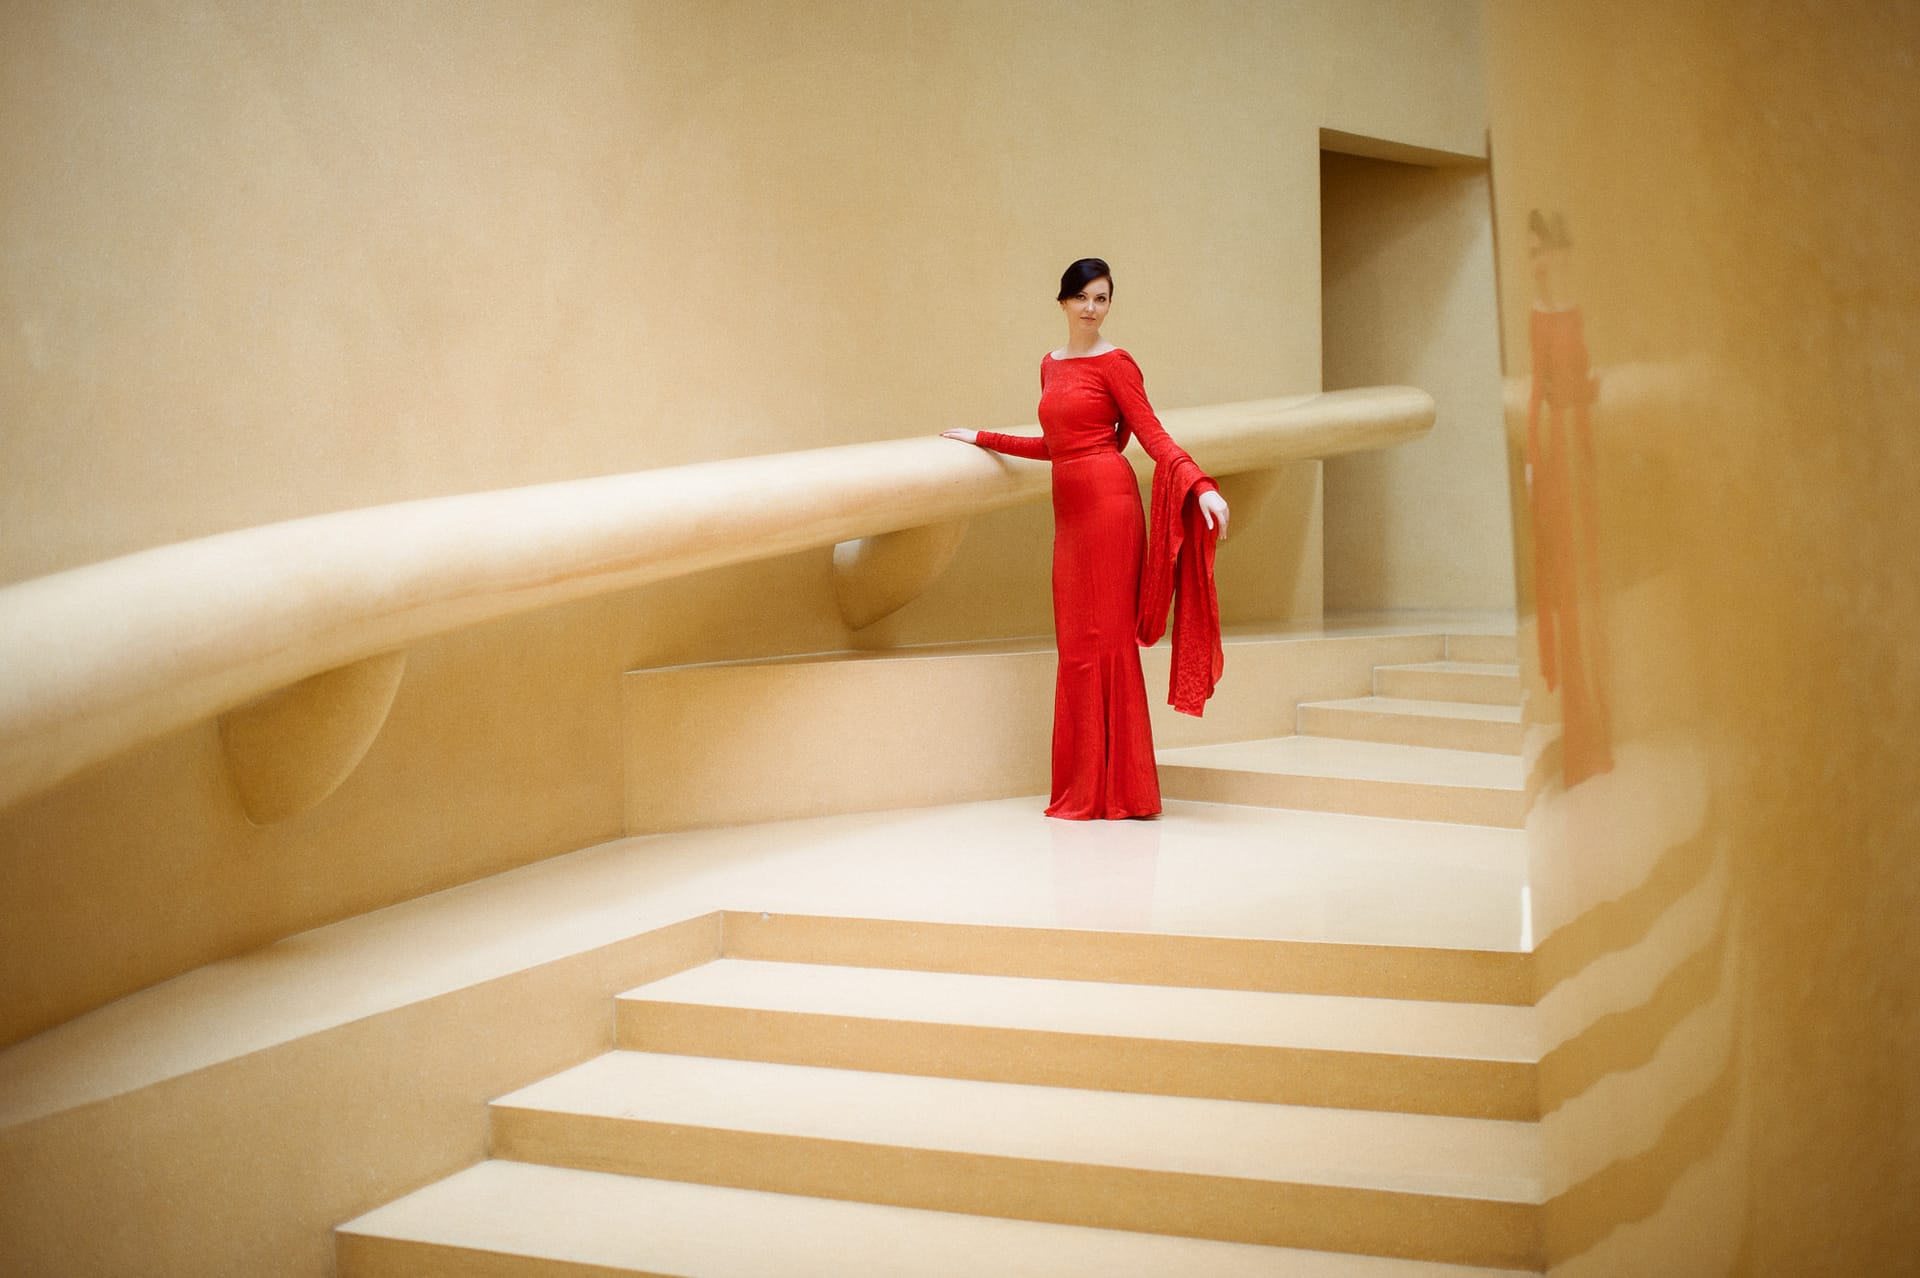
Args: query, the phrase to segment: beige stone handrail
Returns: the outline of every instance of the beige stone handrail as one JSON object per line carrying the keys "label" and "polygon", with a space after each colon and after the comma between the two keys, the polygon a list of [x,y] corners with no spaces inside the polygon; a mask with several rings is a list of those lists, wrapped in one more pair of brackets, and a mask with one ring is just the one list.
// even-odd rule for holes
{"label": "beige stone handrail", "polygon": [[[932,437],[834,447],[408,502],[304,518],[169,545],[0,588],[0,808],[34,795],[132,746],[229,711],[306,680],[365,662],[372,673],[341,692],[317,678],[329,697],[378,705],[376,731],[406,648],[428,637],[516,613],[719,566],[947,523],[1036,497],[1047,491],[1048,469]],[[1400,443],[1430,429],[1435,411],[1431,397],[1413,388],[1386,387],[1168,411],[1164,423],[1210,473],[1221,475]]]}

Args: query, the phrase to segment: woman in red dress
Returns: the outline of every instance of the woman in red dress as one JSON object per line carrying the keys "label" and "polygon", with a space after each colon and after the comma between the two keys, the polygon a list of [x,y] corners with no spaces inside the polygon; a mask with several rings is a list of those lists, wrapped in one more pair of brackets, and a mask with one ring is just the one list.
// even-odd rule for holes
{"label": "woman in red dress", "polygon": [[943,434],[1009,455],[1050,461],[1055,525],[1052,587],[1058,661],[1052,747],[1052,789],[1046,815],[1076,820],[1151,817],[1162,810],[1144,684],[1138,652],[1139,605],[1146,532],[1137,480],[1122,451],[1133,434],[1161,469],[1177,468],[1194,477],[1190,486],[1206,528],[1225,535],[1229,509],[1213,485],[1162,428],[1144,392],[1142,373],[1130,355],[1101,337],[1113,290],[1110,269],[1101,259],[1081,259],[1063,273],[1058,299],[1067,327],[1067,343],[1041,360],[1040,438],[963,430]]}
{"label": "woman in red dress", "polygon": [[1541,669],[1548,691],[1561,690],[1563,782],[1568,787],[1612,770],[1610,715],[1605,694],[1606,655],[1598,574],[1598,502],[1591,409],[1599,393],[1584,338],[1582,312],[1569,287],[1571,240],[1561,213],[1549,217],[1536,208],[1529,218],[1535,299],[1530,317],[1531,387],[1527,415],[1526,471],[1529,483],[1534,544],[1535,610]]}

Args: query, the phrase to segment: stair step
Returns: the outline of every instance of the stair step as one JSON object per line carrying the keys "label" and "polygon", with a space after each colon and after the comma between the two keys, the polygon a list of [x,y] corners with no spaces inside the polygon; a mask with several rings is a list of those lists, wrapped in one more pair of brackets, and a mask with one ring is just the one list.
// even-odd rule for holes
{"label": "stair step", "polygon": [[1511,1119],[1537,1117],[1531,1008],[973,975],[722,959],[629,991],[617,1001],[616,1045],[632,1050],[1006,1082],[1280,1103]]}
{"label": "stair step", "polygon": [[1453,661],[1487,663],[1516,663],[1518,659],[1518,641],[1515,633],[1495,634],[1491,633],[1477,634],[1450,633],[1446,637],[1445,645],[1446,659]]}
{"label": "stair step", "polygon": [[[722,952],[725,957],[795,963],[1181,987],[1526,1006],[1534,1002],[1531,955],[1513,950],[1285,940],[1228,936],[1029,927],[729,910],[723,915]],[[1449,881],[1471,879],[1482,860],[1518,836],[1512,831],[1436,829],[1422,840]],[[1445,926],[1447,907],[1429,894],[1421,906]],[[1378,889],[1360,880],[1370,902],[1378,900]],[[1308,843],[1299,854],[1313,858],[1319,851]],[[1352,883],[1351,867],[1342,868],[1338,877]]]}
{"label": "stair step", "polygon": [[1517,1278],[1512,1271],[1287,1249],[831,1200],[494,1160],[484,1162],[352,1221],[335,1234],[340,1278],[435,1278],[456,1273],[501,1278],[580,1278],[585,1274],[675,1275],[681,1278],[843,1278],[847,1275],[884,1275],[895,1278],[1163,1278],[1167,1275],[1204,1275],[1208,1278]]}
{"label": "stair step", "polygon": [[1299,734],[1447,749],[1516,755],[1521,753],[1522,729],[1519,706],[1369,696],[1358,698],[1302,703],[1297,707],[1296,729]]}
{"label": "stair step", "polygon": [[1373,694],[1398,699],[1452,701],[1518,706],[1521,702],[1522,689],[1517,663],[1447,661],[1375,666]]}
{"label": "stair step", "polygon": [[1520,828],[1524,815],[1524,779],[1518,758],[1467,751],[1298,735],[1264,740],[1158,751],[1163,796],[1168,798],[1343,812],[1372,816]]}
{"label": "stair step", "polygon": [[813,1067],[614,1051],[499,1099],[492,1105],[492,1150],[497,1157],[640,1176],[1058,1223],[1465,1264],[1523,1267],[1537,1264],[1541,1172],[1536,1125],[1519,1122],[1331,1109],[898,1075]]}

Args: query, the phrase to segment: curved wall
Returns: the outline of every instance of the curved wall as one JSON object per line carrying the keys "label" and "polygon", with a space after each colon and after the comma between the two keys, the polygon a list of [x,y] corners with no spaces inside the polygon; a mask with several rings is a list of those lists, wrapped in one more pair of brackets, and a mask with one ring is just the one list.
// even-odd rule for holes
{"label": "curved wall", "polygon": [[1912,72],[1920,21],[1911,5],[1757,3],[1732,11],[1636,0],[1618,5],[1495,3],[1487,8],[1489,108],[1512,448],[1532,466],[1518,521],[1535,806],[1529,819],[1541,1018],[1547,1031],[1541,1100],[1552,1193],[1545,1224],[1553,1275],[1905,1274],[1920,1243],[1920,866],[1914,759],[1920,758],[1920,575],[1920,436],[1920,260],[1910,228],[1919,190],[1920,91]]}

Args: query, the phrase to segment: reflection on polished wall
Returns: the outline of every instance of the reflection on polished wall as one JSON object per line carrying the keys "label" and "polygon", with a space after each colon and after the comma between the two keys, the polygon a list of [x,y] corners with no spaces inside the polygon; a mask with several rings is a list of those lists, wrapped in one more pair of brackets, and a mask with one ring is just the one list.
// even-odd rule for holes
{"label": "reflection on polished wall", "polygon": [[1606,5],[1526,2],[1487,6],[1488,83],[1510,453],[1523,480],[1516,512],[1531,799],[1529,824],[1542,1029],[1542,1110],[1551,1185],[1545,1237],[1554,1276],[1911,1273],[1920,1236],[1920,595],[1920,250],[1911,231],[1920,192],[1920,9],[1894,4],[1679,6],[1645,0]]}

